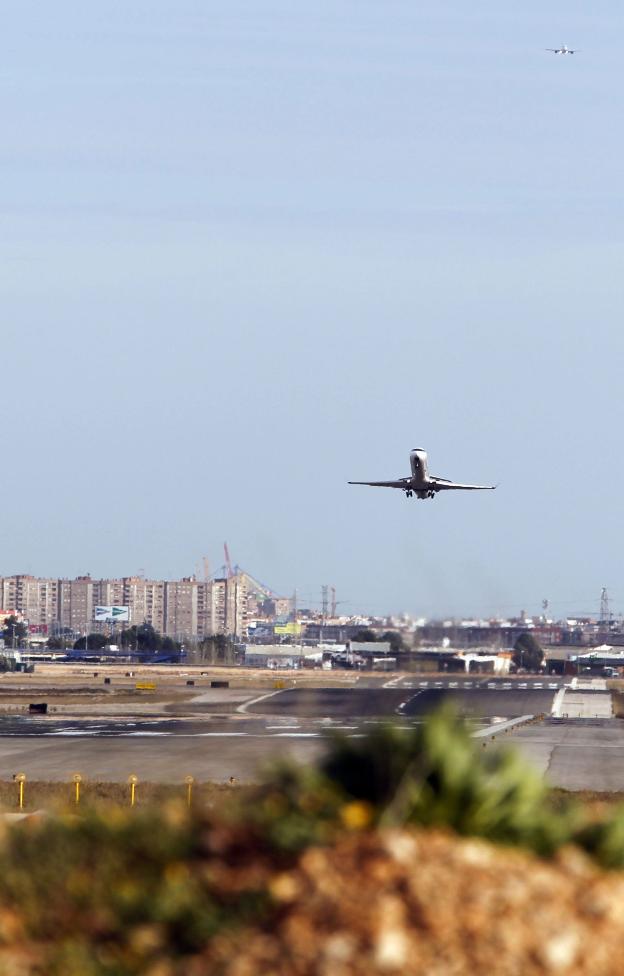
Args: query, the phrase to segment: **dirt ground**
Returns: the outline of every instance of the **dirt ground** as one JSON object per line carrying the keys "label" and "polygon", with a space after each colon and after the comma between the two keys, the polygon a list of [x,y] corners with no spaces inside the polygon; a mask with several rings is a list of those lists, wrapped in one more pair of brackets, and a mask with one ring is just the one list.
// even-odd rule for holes
{"label": "dirt ground", "polygon": [[[62,783],[49,781],[25,781],[21,808],[19,784],[16,780],[0,780],[0,814],[12,814],[22,810],[26,813],[44,810],[48,812],[81,812],[91,808],[104,806],[129,807],[131,802],[131,789],[128,783],[97,782],[84,779],[79,785],[78,801],[76,798],[76,785],[69,777],[67,782]],[[203,783],[195,782],[189,785],[182,780],[178,783],[159,783],[139,782],[135,787],[135,805],[140,808],[159,806],[174,801],[190,803],[195,807],[211,808],[229,800],[235,795],[240,797],[250,788],[237,783]]]}
{"label": "dirt ground", "polygon": [[[26,710],[28,703],[49,700],[50,710],[60,711],[63,705],[88,704],[93,707],[102,704],[143,704],[184,703],[210,689],[212,681],[228,681],[231,689],[260,692],[293,687],[349,687],[357,682],[361,675],[354,672],[292,671],[278,671],[200,666],[116,665],[97,665],[89,668],[82,664],[46,664],[37,664],[33,674],[7,673],[0,675],[0,712]],[[142,690],[135,687],[141,683],[149,683],[155,686],[153,690]]]}

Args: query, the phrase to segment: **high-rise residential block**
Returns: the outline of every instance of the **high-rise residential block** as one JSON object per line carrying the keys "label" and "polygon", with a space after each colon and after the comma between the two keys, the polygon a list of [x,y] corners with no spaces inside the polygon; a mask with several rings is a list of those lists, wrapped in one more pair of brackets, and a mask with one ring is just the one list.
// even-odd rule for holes
{"label": "high-rise residential block", "polygon": [[94,622],[95,608],[99,606],[128,606],[130,625],[150,624],[157,631],[180,640],[225,633],[240,640],[247,636],[247,619],[248,583],[244,572],[225,578],[200,582],[193,577],[173,581],[149,580],[139,577],[95,580],[86,575],[73,579],[43,579],[22,575],[0,578],[0,609],[15,610],[32,624],[47,624],[51,631],[62,628],[79,634],[96,629],[106,632],[108,625]]}

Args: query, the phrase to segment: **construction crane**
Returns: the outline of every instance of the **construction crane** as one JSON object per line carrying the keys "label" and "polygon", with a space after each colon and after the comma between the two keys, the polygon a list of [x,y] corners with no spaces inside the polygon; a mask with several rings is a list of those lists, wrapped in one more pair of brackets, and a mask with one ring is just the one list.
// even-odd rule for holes
{"label": "construction crane", "polygon": [[321,589],[322,597],[322,618],[324,622],[327,618],[328,608],[328,597],[329,589],[328,585],[323,585]]}
{"label": "construction crane", "polygon": [[277,600],[275,599],[280,599],[280,596],[266,584],[259,580],[243,568],[237,564],[234,568],[235,574],[244,574],[247,578],[249,584],[251,584],[251,589],[256,591],[266,599]]}
{"label": "construction crane", "polygon": [[229,579],[233,577],[234,573],[227,544],[227,542],[224,542],[225,565],[227,572],[227,578]]}
{"label": "construction crane", "polygon": [[610,629],[611,621],[611,616],[609,600],[607,588],[603,587],[601,591],[600,607],[599,630],[602,635],[607,634]]}

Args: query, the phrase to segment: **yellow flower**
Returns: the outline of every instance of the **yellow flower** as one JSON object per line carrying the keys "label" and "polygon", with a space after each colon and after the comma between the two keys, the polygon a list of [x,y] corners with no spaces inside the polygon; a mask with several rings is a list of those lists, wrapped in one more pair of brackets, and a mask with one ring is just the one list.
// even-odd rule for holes
{"label": "yellow flower", "polygon": [[340,811],[340,815],[343,825],[350,830],[361,830],[365,829],[371,824],[373,817],[373,809],[371,805],[363,801],[354,801],[343,806]]}

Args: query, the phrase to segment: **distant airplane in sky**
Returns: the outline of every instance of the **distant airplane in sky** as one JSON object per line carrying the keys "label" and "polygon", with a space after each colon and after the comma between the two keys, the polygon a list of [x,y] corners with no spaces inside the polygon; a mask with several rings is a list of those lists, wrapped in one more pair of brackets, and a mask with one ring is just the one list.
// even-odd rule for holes
{"label": "distant airplane in sky", "polygon": [[373,481],[369,482],[351,481],[347,483],[352,484],[396,488],[403,490],[408,498],[414,495],[420,499],[433,498],[437,492],[448,490],[494,490],[497,486],[472,485],[456,483],[429,475],[427,467],[427,453],[421,449],[413,449],[410,454],[411,476],[393,481]]}
{"label": "distant airplane in sky", "polygon": [[578,53],[578,49],[569,49],[565,44],[561,47],[556,49],[544,49],[558,55],[570,55]]}

